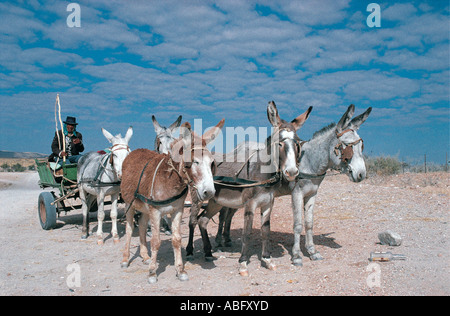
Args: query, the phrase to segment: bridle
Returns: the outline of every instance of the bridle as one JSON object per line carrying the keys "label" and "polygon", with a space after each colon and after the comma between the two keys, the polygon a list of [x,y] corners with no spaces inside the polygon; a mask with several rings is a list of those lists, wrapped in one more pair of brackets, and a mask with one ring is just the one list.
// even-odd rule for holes
{"label": "bridle", "polygon": [[127,150],[129,152],[131,151],[128,145],[120,144],[115,144],[117,145],[113,145],[110,149],[111,153],[110,152],[109,162],[113,168],[114,166],[114,161],[113,157],[114,157],[113,153],[116,151],[123,150]]}
{"label": "bridle", "polygon": [[[296,166],[298,169],[300,162],[300,160],[302,145],[307,142],[303,141],[300,140],[302,139],[296,139],[295,136],[295,130],[294,132],[294,138],[285,137],[282,139],[278,141],[272,142],[271,146],[278,144],[284,143],[287,140],[292,140],[296,146],[297,152]],[[293,131],[287,128],[285,128],[280,130],[279,129],[278,135],[280,135],[282,131],[292,132]],[[279,163],[277,163],[278,165],[278,171],[276,172],[280,173],[281,171],[281,167]]]}
{"label": "bridle", "polygon": [[356,145],[361,142],[362,143],[362,147],[361,151],[365,150],[364,149],[364,143],[361,137],[357,140],[351,143],[345,143],[339,139],[342,136],[348,132],[354,132],[354,130],[352,129],[348,129],[338,133],[336,130],[336,135],[339,141],[337,145],[335,146],[334,151],[336,155],[336,156],[340,156],[340,160],[344,163],[348,165],[353,156],[354,152],[353,151],[353,146]]}

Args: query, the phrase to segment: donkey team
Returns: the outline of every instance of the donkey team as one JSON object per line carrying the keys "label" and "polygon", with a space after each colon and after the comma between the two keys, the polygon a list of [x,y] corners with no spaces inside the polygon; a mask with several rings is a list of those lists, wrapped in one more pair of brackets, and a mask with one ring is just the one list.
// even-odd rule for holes
{"label": "donkey team", "polygon": [[[181,115],[169,128],[161,127],[154,116],[152,118],[156,133],[155,150],[139,149],[132,151],[128,145],[133,133],[131,126],[125,136],[113,135],[102,128],[103,135],[112,145],[108,153],[92,152],[82,157],[78,164],[78,183],[83,214],[82,240],[89,237],[89,208],[96,200],[98,207],[98,228],[96,233],[98,244],[103,244],[104,198],[111,195],[112,236],[115,243],[120,242],[117,227],[117,205],[120,194],[125,202],[126,230],[126,240],[121,266],[128,267],[130,260],[130,246],[136,213],[140,214],[139,219],[140,254],[144,262],[149,264],[149,283],[157,282],[157,255],[161,243],[159,234],[161,225],[167,225],[169,215],[177,278],[182,281],[188,280],[181,253],[181,221],[186,199],[189,193],[192,203],[189,221],[189,240],[186,250],[188,259],[193,256],[193,240],[195,227],[199,225],[206,261],[213,260],[212,249],[207,230],[208,221],[220,211],[218,234],[216,238],[217,245],[230,245],[230,228],[233,215],[240,209],[244,209],[244,223],[239,273],[243,276],[248,276],[249,244],[255,210],[259,208],[261,213],[262,250],[261,265],[273,271],[277,267],[271,258],[269,248],[270,220],[275,197],[292,195],[294,243],[292,251],[292,263],[301,267],[300,235],[303,229],[303,215],[306,234],[306,249],[311,260],[323,259],[313,244],[313,211],[317,192],[329,169],[334,169],[346,174],[352,182],[360,182],[367,176],[362,151],[364,144],[357,131],[370,114],[371,108],[353,119],[355,105],[350,105],[337,124],[333,123],[316,132],[310,141],[302,141],[297,134],[310,115],[312,108],[290,121],[280,118],[276,105],[272,100],[267,106],[267,117],[274,130],[264,143],[245,141],[228,154],[217,154],[209,151],[207,145],[217,139],[225,123],[224,119],[201,136],[193,132],[189,123],[181,124]],[[150,257],[147,247],[146,235],[149,222],[152,230]],[[180,131],[179,139],[173,135],[178,127]]]}

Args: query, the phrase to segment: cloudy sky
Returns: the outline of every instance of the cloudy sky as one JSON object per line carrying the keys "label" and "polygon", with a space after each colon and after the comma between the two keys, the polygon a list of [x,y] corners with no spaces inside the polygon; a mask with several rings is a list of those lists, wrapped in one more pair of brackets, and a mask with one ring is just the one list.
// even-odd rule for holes
{"label": "cloudy sky", "polygon": [[150,117],[154,114],[162,125],[169,125],[181,114],[184,122],[203,118],[203,128],[217,124],[224,117],[228,127],[268,127],[266,108],[268,101],[275,100],[282,118],[291,120],[313,105],[313,112],[299,134],[302,139],[309,139],[315,131],[333,121],[337,121],[351,103],[356,104],[356,115],[371,106],[374,111],[358,133],[364,139],[366,153],[370,155],[397,155],[402,159],[422,159],[424,153],[432,161],[443,164],[449,145],[449,1],[379,1],[381,28],[367,26],[367,6],[371,1],[354,0],[278,1],[114,1],[79,1],[81,27],[68,27],[67,1],[30,1],[0,2],[0,150],[25,151],[48,153],[55,128],[54,109],[56,93],[60,94],[63,119],[68,115],[76,116],[88,151],[101,149],[108,145],[99,128],[104,127],[112,133],[125,133],[128,126],[134,126],[134,135],[130,144],[132,148],[153,148],[154,132]]}

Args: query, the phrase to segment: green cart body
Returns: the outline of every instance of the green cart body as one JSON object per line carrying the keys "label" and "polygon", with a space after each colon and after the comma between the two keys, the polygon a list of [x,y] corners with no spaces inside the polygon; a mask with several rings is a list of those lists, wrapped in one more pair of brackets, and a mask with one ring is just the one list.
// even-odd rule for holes
{"label": "green cart body", "polygon": [[[35,159],[35,161],[40,180],[39,181],[39,186],[43,189],[51,188],[51,191],[44,191],[39,195],[38,204],[38,213],[41,225],[43,229],[48,230],[55,228],[57,225],[57,217],[59,217],[61,212],[68,212],[72,210],[81,208],[81,202],[76,205],[69,202],[70,199],[74,200],[79,197],[77,181],[77,164],[63,163],[61,167],[56,170],[53,170],[50,163],[45,159]],[[93,212],[97,210],[96,198],[93,196],[88,203],[90,206],[90,211]]]}

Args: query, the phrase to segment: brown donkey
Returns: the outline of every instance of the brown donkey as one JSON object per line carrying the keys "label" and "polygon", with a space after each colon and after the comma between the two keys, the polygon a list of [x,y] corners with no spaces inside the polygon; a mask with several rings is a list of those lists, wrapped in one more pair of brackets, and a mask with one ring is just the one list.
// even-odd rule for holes
{"label": "brown donkey", "polygon": [[[136,211],[143,213],[139,220],[140,254],[145,262],[150,262],[149,271],[149,283],[157,283],[157,255],[160,245],[160,221],[162,216],[171,214],[172,222],[172,242],[174,250],[176,274],[181,281],[189,280],[185,271],[181,253],[181,238],[180,229],[185,200],[189,186],[195,188],[200,200],[208,200],[214,196],[215,192],[213,177],[215,166],[214,158],[205,146],[217,137],[224,125],[224,118],[217,126],[208,131],[201,137],[194,134],[191,130],[189,123],[183,124],[180,138],[171,144],[171,154],[161,154],[145,149],[138,149],[130,153],[123,163],[122,172],[121,194],[126,204],[126,244],[123,254],[122,267],[128,267],[134,215]],[[146,242],[146,229],[149,218],[153,234],[151,240],[151,258],[149,257]]]}

